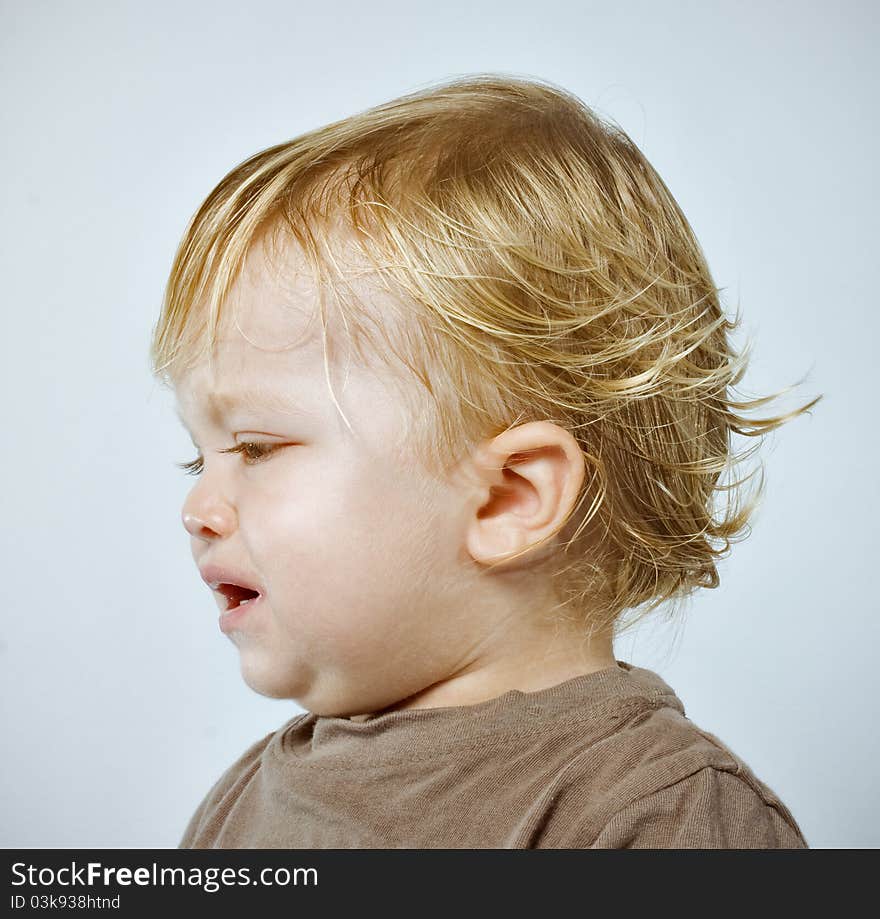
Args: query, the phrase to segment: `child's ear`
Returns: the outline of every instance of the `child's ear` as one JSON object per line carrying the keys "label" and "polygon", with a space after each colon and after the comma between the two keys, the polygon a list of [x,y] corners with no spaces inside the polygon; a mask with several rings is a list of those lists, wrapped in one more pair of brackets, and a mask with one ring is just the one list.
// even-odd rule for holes
{"label": "child's ear", "polygon": [[490,566],[514,567],[511,563],[521,555],[524,566],[538,558],[537,546],[552,540],[565,524],[576,505],[585,475],[585,458],[579,444],[568,431],[551,422],[539,421],[517,426],[480,445],[473,458],[472,471],[475,475],[474,512],[468,521],[466,538],[468,552],[475,561]]}

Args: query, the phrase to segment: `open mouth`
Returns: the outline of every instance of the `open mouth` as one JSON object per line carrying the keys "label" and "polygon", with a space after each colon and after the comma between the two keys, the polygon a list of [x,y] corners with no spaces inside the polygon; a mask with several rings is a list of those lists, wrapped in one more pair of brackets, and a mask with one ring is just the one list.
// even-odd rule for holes
{"label": "open mouth", "polygon": [[238,585],[230,584],[220,584],[216,590],[225,596],[227,601],[226,610],[227,612],[233,609],[237,608],[255,600],[261,595],[258,592]]}

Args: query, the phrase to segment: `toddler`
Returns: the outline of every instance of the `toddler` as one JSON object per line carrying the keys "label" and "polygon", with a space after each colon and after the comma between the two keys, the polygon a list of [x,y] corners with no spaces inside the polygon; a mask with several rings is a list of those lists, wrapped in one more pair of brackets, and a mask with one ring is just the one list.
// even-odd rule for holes
{"label": "toddler", "polygon": [[744,458],[732,452],[732,433],[761,435],[812,407],[818,399],[785,416],[749,420],[738,412],[767,402],[732,399],[747,360],[730,346],[726,319],[702,251],[670,191],[627,135],[550,82],[479,73],[409,94],[255,154],[224,177],[193,216],[176,255],[152,344],[153,371],[171,390],[198,455],[183,467],[197,477],[181,511],[194,559],[219,608],[219,628],[237,648],[243,680],[258,694],[295,701],[306,710],[253,744],[218,779],[190,819],[179,845],[186,848],[805,848],[805,838],[785,804],[721,741],[689,720],[676,693],[654,672],[614,658],[613,638],[660,605],[674,608],[700,587],[718,586],[717,560],[744,529],[759,497],[743,500],[744,477],[728,485],[722,475]]}

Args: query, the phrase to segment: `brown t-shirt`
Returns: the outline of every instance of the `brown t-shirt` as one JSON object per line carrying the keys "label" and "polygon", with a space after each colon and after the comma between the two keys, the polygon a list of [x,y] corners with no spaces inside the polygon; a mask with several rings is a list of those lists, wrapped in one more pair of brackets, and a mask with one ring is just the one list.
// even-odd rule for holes
{"label": "brown t-shirt", "polygon": [[672,689],[655,672],[620,661],[616,665],[536,692],[509,691],[494,699],[470,706],[391,711],[359,721],[301,713],[251,746],[219,779],[192,816],[179,848],[803,848],[809,847],[790,811],[718,738],[693,724]]}

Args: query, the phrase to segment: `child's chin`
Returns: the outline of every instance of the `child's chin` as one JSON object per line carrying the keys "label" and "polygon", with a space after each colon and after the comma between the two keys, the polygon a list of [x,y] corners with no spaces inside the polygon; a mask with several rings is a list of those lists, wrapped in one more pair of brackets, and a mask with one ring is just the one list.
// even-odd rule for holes
{"label": "child's chin", "polygon": [[251,690],[265,697],[275,699],[286,699],[295,701],[300,692],[290,679],[288,674],[275,674],[253,661],[248,659],[248,654],[242,654],[240,671],[242,679]]}

